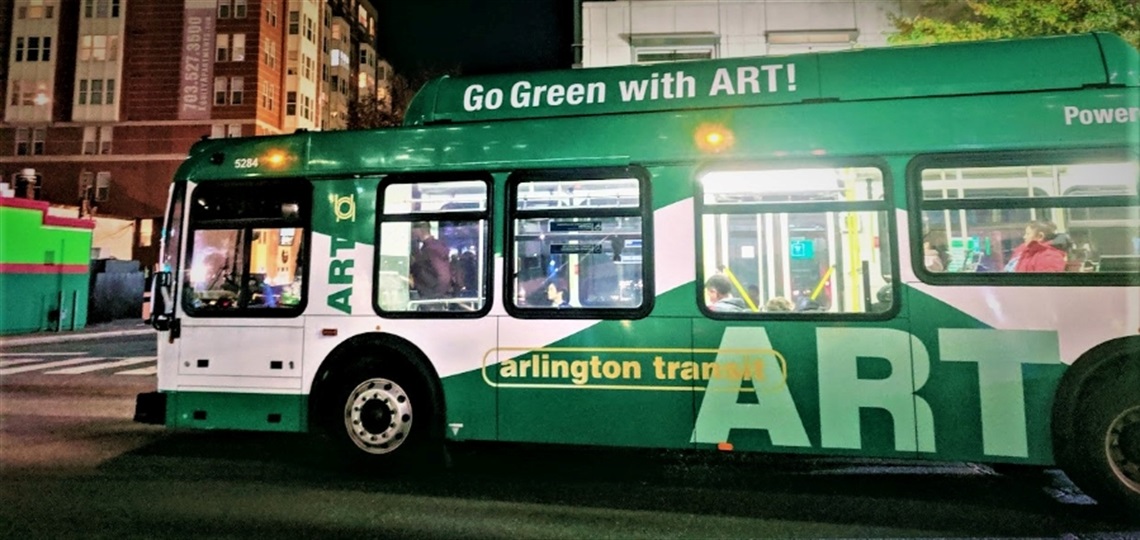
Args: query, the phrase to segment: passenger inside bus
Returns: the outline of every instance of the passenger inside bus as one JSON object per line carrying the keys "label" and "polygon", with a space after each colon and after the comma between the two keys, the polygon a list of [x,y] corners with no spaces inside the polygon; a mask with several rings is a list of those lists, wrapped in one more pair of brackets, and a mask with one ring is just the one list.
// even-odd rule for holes
{"label": "passenger inside bus", "polygon": [[777,296],[768,300],[768,301],[765,305],[765,310],[769,312],[789,312],[793,311],[795,306],[788,298],[781,296]]}
{"label": "passenger inside bus", "polygon": [[[450,250],[445,243],[432,235],[429,222],[422,221],[414,223],[411,230],[413,242],[411,257],[410,274],[412,285],[420,300],[433,300],[447,297],[452,286],[449,254]],[[425,310],[437,309],[441,306],[425,304],[420,307]]]}
{"label": "passenger inside bus", "polygon": [[1049,221],[1041,220],[1032,221],[1026,226],[1022,244],[1014,249],[1011,259],[1006,266],[1006,271],[1021,272],[1064,272],[1066,268],[1066,258],[1070,243],[1068,235],[1056,233],[1056,225]]}
{"label": "passenger inside bus", "polygon": [[546,288],[546,296],[550,303],[551,307],[560,308],[564,308],[570,306],[567,300],[568,295],[565,284],[560,281],[556,280],[550,282]]}
{"label": "passenger inside bus", "polygon": [[931,231],[926,234],[923,241],[924,257],[924,264],[926,269],[931,272],[944,272],[949,266],[951,258],[945,233],[941,231]]}
{"label": "passenger inside bus", "polygon": [[715,274],[706,280],[705,285],[705,293],[708,306],[710,310],[718,312],[738,312],[749,311],[743,300],[732,295],[732,286],[730,281],[724,274]]}

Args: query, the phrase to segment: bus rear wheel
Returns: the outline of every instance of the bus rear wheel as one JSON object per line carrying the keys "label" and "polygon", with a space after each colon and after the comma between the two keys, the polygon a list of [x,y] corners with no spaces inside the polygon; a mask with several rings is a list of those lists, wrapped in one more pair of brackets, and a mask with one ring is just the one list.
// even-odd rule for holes
{"label": "bus rear wheel", "polygon": [[1080,408],[1079,425],[1077,432],[1074,478],[1080,487],[1106,506],[1120,512],[1128,519],[1140,522],[1140,367],[1118,364],[1123,368],[1116,376],[1098,378],[1100,383],[1084,394],[1085,401]]}
{"label": "bus rear wheel", "polygon": [[[332,436],[340,450],[355,464],[374,465],[429,465],[442,445],[442,439],[433,432],[439,409],[434,403],[426,384],[411,367],[401,362],[384,362],[368,359],[356,363],[339,376],[329,395],[323,421],[325,431]],[[396,472],[396,468],[387,467],[387,472]]]}

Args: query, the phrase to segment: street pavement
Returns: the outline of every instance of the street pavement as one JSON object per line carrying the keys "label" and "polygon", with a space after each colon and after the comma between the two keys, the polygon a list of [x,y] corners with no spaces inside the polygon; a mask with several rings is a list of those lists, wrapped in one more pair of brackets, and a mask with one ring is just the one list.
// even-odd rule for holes
{"label": "street pavement", "polygon": [[54,343],[112,338],[147,334],[156,332],[145,321],[138,319],[124,319],[104,323],[94,324],[78,330],[57,332],[45,331],[4,336],[0,336],[0,351],[13,347]]}

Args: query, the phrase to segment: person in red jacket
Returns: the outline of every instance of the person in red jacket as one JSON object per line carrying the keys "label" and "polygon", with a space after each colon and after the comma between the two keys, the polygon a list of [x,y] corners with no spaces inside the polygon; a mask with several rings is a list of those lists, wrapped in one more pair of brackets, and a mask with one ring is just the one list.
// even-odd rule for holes
{"label": "person in red jacket", "polygon": [[1056,227],[1051,221],[1032,221],[1026,226],[1023,244],[1014,249],[1011,260],[1006,268],[1016,272],[1065,272],[1067,252],[1065,248],[1068,242],[1067,236],[1056,234]]}

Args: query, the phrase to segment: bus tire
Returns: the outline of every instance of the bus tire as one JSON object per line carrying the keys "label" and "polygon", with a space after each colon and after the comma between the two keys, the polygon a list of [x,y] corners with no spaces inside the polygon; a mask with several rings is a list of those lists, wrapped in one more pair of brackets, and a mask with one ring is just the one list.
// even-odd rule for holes
{"label": "bus tire", "polygon": [[1134,521],[1140,522],[1140,364],[1126,362],[1124,358],[1104,363],[1104,373],[1096,377],[1096,384],[1088,386],[1082,393],[1082,402],[1079,407],[1079,423],[1075,432],[1076,440],[1072,443],[1071,472],[1078,486],[1110,510]]}
{"label": "bus tire", "polygon": [[442,452],[442,438],[435,433],[440,409],[421,374],[406,360],[381,360],[377,358],[365,357],[352,363],[336,376],[329,389],[322,423],[325,431],[332,438],[337,449],[354,465],[376,466],[377,472],[394,473],[412,466],[419,468],[433,464]]}

